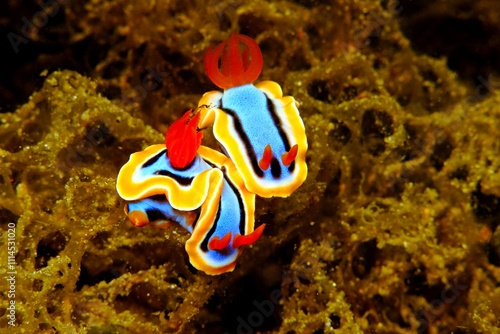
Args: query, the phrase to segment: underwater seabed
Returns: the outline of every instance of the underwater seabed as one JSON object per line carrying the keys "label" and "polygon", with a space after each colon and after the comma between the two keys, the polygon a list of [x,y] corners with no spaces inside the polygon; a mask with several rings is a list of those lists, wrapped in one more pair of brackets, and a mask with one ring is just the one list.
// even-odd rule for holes
{"label": "underwater seabed", "polygon": [[[412,8],[412,2],[376,1],[298,1],[294,2],[236,1],[174,1],[136,2],[95,0],[86,4],[61,0],[59,10],[25,42],[18,45],[19,54],[54,43],[66,52],[31,60],[46,71],[32,80],[25,67],[17,71],[31,92],[19,107],[0,114],[0,274],[0,331],[20,333],[430,333],[500,333],[500,154],[500,98],[495,68],[488,68],[472,85],[473,62],[462,63],[447,53],[441,40],[440,57],[432,58],[406,30],[416,29],[455,12],[438,4]],[[213,277],[191,268],[184,247],[189,233],[175,226],[167,230],[132,227],[123,210],[124,203],[115,192],[117,172],[133,152],[164,142],[165,129],[186,110],[194,107],[203,93],[215,89],[203,72],[203,50],[227,38],[234,30],[257,39],[265,60],[261,79],[279,82],[285,94],[297,99],[308,137],[308,178],[290,198],[257,199],[256,221],[267,224],[264,235],[251,247],[246,248],[233,272]],[[500,28],[488,1],[472,2],[465,18],[497,32]],[[20,37],[23,20],[11,24]],[[218,147],[208,131],[203,140]],[[8,87],[22,87],[15,77]]]}

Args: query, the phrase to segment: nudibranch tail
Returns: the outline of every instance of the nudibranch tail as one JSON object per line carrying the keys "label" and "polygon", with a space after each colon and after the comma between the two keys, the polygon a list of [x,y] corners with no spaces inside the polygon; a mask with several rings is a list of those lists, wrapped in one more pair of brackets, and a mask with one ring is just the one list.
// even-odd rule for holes
{"label": "nudibranch tail", "polygon": [[198,124],[200,117],[200,113],[195,112],[193,116],[193,111],[189,110],[180,118],[173,123],[168,129],[166,133],[166,144],[168,157],[173,168],[182,169],[188,166],[193,161],[196,156],[196,153],[201,144],[203,134],[198,131]]}
{"label": "nudibranch tail", "polygon": [[186,249],[191,263],[196,269],[201,270],[210,275],[215,275],[233,270],[242,251],[242,247],[235,247],[233,242],[243,235],[243,243],[237,242],[240,246],[254,242],[260,236],[259,232],[254,233],[255,194],[249,192],[245,187],[240,175],[231,160],[221,153],[205,147],[201,146],[198,152],[222,177],[210,183],[209,195],[201,208],[200,214],[193,230],[192,235],[186,243]]}
{"label": "nudibranch tail", "polygon": [[[263,59],[262,54],[258,45],[252,38],[241,34],[233,33],[228,41],[225,41],[218,45],[215,49],[209,48],[204,57],[204,65],[207,74],[214,84],[223,89],[227,89],[234,87],[252,83],[259,77],[263,66]],[[240,41],[244,46],[243,51],[240,51]],[[221,58],[221,68],[219,68],[219,58]]]}

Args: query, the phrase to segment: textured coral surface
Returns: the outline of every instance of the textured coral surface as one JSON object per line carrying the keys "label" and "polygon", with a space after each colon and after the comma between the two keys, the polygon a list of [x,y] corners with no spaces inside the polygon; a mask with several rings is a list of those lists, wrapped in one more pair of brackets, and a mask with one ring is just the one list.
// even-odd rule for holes
{"label": "textured coral surface", "polygon": [[[499,53],[500,15],[495,1],[373,1],[365,0],[271,1],[120,0],[62,1],[5,2],[1,5],[0,32],[6,36],[2,50],[10,60],[0,67],[0,332],[21,333],[363,333],[500,333],[500,136]],[[133,228],[123,212],[123,202],[115,192],[115,177],[131,153],[163,141],[165,128],[185,110],[194,107],[204,92],[215,89],[205,75],[202,64],[204,50],[228,37],[233,30],[256,38],[264,54],[264,69],[260,80],[274,80],[299,101],[308,136],[308,177],[303,186],[287,199],[258,199],[257,220],[268,225],[262,238],[243,254],[234,273],[210,277],[190,266],[183,244],[189,236],[181,229]],[[10,300],[15,300],[15,327],[9,326]],[[15,244],[15,261],[9,262],[9,240]],[[205,132],[206,143],[215,146],[212,136]]]}

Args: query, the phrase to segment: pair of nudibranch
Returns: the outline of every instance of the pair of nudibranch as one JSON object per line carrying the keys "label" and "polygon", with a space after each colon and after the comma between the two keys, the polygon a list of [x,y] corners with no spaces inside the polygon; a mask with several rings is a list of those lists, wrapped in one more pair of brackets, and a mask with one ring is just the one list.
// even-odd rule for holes
{"label": "pair of nudibranch", "polygon": [[[263,59],[258,45],[252,38],[234,33],[229,40],[206,52],[204,62],[207,76],[225,92],[215,91],[204,94],[195,111],[188,111],[168,128],[166,135],[166,145],[154,145],[131,155],[130,160],[121,168],[117,180],[117,192],[127,203],[124,209],[134,226],[142,226],[151,223],[163,229],[174,223],[178,223],[191,233],[185,247],[191,263],[197,269],[213,275],[233,270],[243,246],[252,244],[262,235],[264,223],[254,230],[255,195],[266,197],[278,196],[287,197],[303,183],[307,175],[306,155],[307,143],[304,125],[293,97],[283,95],[279,85],[271,80],[252,85],[262,71]],[[200,129],[212,126],[215,137],[222,146],[224,154],[201,145],[202,135]]]}

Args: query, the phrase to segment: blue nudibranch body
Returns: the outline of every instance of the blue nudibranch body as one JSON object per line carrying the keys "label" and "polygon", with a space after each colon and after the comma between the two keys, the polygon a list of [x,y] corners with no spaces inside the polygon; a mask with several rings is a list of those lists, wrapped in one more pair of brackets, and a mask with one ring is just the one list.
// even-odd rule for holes
{"label": "blue nudibranch body", "polygon": [[[254,211],[255,195],[247,191],[239,174],[230,160],[225,155],[203,146],[189,152],[195,156],[169,154],[169,149],[160,144],[151,146],[140,152],[134,153],[120,171],[117,180],[117,193],[128,202],[125,207],[125,211],[132,223],[136,226],[141,227],[151,223],[160,228],[167,228],[173,223],[178,223],[192,234],[186,244],[186,249],[192,265],[196,268],[212,275],[233,270],[243,246],[251,244],[259,238],[265,225],[254,230]],[[170,145],[174,148],[178,145],[196,146],[200,141],[184,138],[179,142]],[[175,122],[169,129],[176,130]],[[199,117],[195,117],[195,125]],[[180,152],[190,151],[185,149]]]}
{"label": "blue nudibranch body", "polygon": [[[241,175],[248,190],[262,197],[270,197],[274,196],[287,197],[303,183],[307,175],[307,166],[305,160],[307,149],[307,142],[304,125],[298,110],[296,101],[290,96],[283,97],[281,88],[276,82],[264,81],[253,86],[252,82],[259,76],[262,66],[262,54],[256,42],[247,36],[233,34],[229,40],[221,44],[213,50],[209,49],[205,56],[205,67],[207,74],[214,83],[225,90],[223,92],[215,91],[206,93],[199,102],[199,106],[208,106],[201,112],[200,129],[212,125],[215,137],[221,144],[225,152],[234,163]],[[243,43],[246,48],[241,53],[239,42]],[[221,54],[221,70],[218,65]]]}

